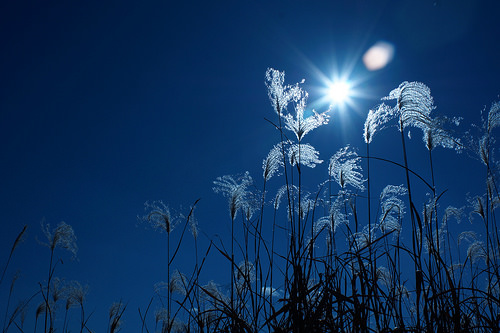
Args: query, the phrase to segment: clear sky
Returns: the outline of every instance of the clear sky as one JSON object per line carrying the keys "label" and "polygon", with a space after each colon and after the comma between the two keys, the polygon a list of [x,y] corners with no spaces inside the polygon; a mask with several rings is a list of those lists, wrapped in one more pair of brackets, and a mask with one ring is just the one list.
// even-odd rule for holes
{"label": "clear sky", "polygon": [[[38,282],[45,281],[50,251],[36,242],[43,239],[40,221],[56,226],[61,220],[73,226],[78,240],[78,259],[74,262],[61,250],[62,264],[55,275],[90,285],[86,310],[94,312],[88,325],[98,331],[105,331],[109,306],[120,299],[128,303],[124,332],[139,330],[138,306],[144,309],[153,295],[153,284],[166,279],[165,234],[160,234],[136,219],[143,214],[145,201],[162,200],[175,211],[186,214],[196,199],[201,198],[196,211],[200,232],[200,251],[205,251],[209,238],[228,236],[229,222],[226,199],[212,192],[215,177],[249,171],[258,184],[262,183],[261,162],[280,135],[265,118],[274,119],[265,84],[265,73],[268,66],[285,71],[288,84],[302,81],[311,94],[310,103],[320,112],[329,106],[313,102],[321,98],[322,76],[331,77],[335,72],[350,73],[360,94],[346,110],[334,109],[330,122],[307,137],[326,160],[347,143],[364,151],[363,124],[369,109],[403,81],[421,81],[431,88],[438,114],[462,117],[465,130],[471,122],[480,123],[480,111],[499,100],[500,48],[498,41],[498,15],[500,4],[496,1],[434,0],[326,1],[89,1],[4,1],[0,3],[0,223],[0,265],[6,261],[12,242],[25,224],[29,227],[23,244],[19,245],[0,291],[0,309],[2,314],[9,283],[16,270],[22,272],[15,289],[16,300],[38,291]],[[441,189],[449,189],[451,202],[458,206],[465,204],[465,193],[480,194],[471,176],[464,178],[483,165],[473,160],[448,165],[456,153],[442,150],[436,161]],[[369,47],[382,39],[395,47],[394,59],[381,70],[369,72],[360,59]],[[219,267],[225,261],[213,251],[202,276],[205,281],[222,279]],[[373,153],[400,161],[402,156],[388,152],[389,140],[382,135],[374,139]],[[173,265],[187,269],[193,256],[191,235]],[[326,164],[309,171],[313,180],[326,179]],[[424,153],[420,130],[411,130],[416,149]],[[420,171],[428,177],[427,163]],[[403,184],[403,176],[390,182]],[[420,156],[412,161],[418,166]]]}

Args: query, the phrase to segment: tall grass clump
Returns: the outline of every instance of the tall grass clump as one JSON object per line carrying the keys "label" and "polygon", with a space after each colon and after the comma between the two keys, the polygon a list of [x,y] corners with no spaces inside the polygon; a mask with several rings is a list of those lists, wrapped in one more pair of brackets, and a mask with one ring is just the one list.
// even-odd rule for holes
{"label": "tall grass clump", "polygon": [[[494,103],[483,115],[481,124],[462,134],[456,132],[461,119],[437,115],[430,88],[420,82],[403,82],[369,111],[361,133],[365,146],[361,151],[350,145],[333,149],[325,160],[309,140],[308,134],[329,123],[331,110],[313,111],[307,106],[308,94],[300,84],[286,84],[284,72],[269,68],[264,77],[273,114],[267,120],[275,133],[262,162],[262,176],[252,177],[249,171],[221,176],[213,180],[213,190],[227,200],[228,213],[220,213],[230,227],[228,236],[212,236],[200,232],[194,212],[198,199],[185,214],[176,214],[161,201],[146,203],[146,214],[139,218],[167,235],[163,260],[166,271],[166,282],[158,282],[148,305],[138,310],[143,332],[491,332],[500,331],[500,237],[496,217],[500,201],[498,186],[499,166],[495,155],[498,151],[496,132],[500,126],[500,103]],[[20,313],[36,298],[42,298],[35,315],[35,331],[54,332],[58,300],[64,295],[66,302],[62,331],[69,332],[68,310],[74,306],[80,307],[80,323],[76,330],[89,331],[83,304],[87,289],[76,282],[66,283],[54,276],[59,262],[55,250],[61,248],[76,254],[75,236],[71,227],[63,223],[54,229],[43,226],[50,252],[47,275],[32,298],[10,311],[12,282],[4,318],[3,332],[15,329],[24,332]],[[454,151],[458,158],[477,164],[471,172],[478,172],[482,180],[482,193],[450,193],[439,185],[443,169],[454,167],[435,163],[442,149]],[[118,301],[109,310],[108,332],[117,332],[127,305]],[[382,131],[395,137],[390,148],[397,152],[389,159],[374,143]],[[228,274],[219,282],[206,277],[212,273],[205,264],[211,255],[223,260],[219,270]],[[193,261],[188,271],[179,271],[178,254],[187,248],[191,250]],[[1,286],[15,249],[24,233],[24,228],[14,243],[0,279]],[[410,142],[410,130],[421,132],[423,145],[419,147]],[[206,249],[199,249],[199,235],[209,239]],[[313,174],[320,174],[322,178],[317,184],[312,184]],[[460,205],[460,194],[468,204]],[[448,203],[457,199],[455,206]],[[192,238],[186,236],[191,230]]]}

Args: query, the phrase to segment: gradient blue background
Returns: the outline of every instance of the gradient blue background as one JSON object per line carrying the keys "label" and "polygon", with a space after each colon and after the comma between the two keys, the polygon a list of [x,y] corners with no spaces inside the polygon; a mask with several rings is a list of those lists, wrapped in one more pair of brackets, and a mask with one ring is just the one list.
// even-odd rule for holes
{"label": "gradient blue background", "polygon": [[[145,201],[162,200],[177,212],[187,213],[192,202],[201,197],[196,213],[200,229],[200,252],[205,250],[209,239],[217,234],[228,241],[229,220],[226,199],[212,192],[212,181],[218,176],[249,171],[259,186],[262,181],[261,161],[280,136],[264,118],[275,119],[264,82],[266,67],[284,70],[288,84],[305,78],[311,104],[322,96],[319,88],[324,85],[318,71],[327,76],[350,68],[353,78],[360,80],[358,89],[363,93],[346,112],[333,111],[331,122],[305,137],[317,148],[325,161],[347,143],[364,150],[362,128],[367,112],[403,81],[422,81],[431,88],[438,113],[463,117],[465,125],[480,121],[480,111],[499,99],[500,55],[498,20],[499,1],[414,0],[382,1],[255,1],[3,1],[0,5],[0,223],[0,265],[6,261],[12,242],[25,224],[29,225],[25,241],[17,250],[0,293],[2,314],[10,278],[18,268],[22,272],[13,297],[18,300],[39,290],[37,283],[45,281],[49,251],[35,241],[44,239],[39,226],[42,220],[55,226],[62,220],[73,226],[78,239],[78,261],[71,261],[65,252],[58,252],[64,261],[55,275],[90,285],[86,310],[94,312],[88,326],[97,331],[105,331],[109,306],[120,299],[128,303],[123,332],[139,331],[138,307],[145,308],[153,294],[153,284],[166,279],[165,235],[154,231],[138,221]],[[483,172],[481,163],[462,157],[454,163],[455,153],[441,149],[436,161],[438,185],[449,190],[448,200],[458,206],[465,204],[465,193],[480,194],[484,185],[470,175],[476,170]],[[395,58],[386,68],[368,73],[360,60],[364,52],[379,39],[395,45]],[[201,280],[228,283],[227,274],[223,276],[225,262],[215,251],[209,257]],[[390,133],[375,136],[372,154],[401,161],[401,154],[388,145],[398,133],[392,128]],[[193,257],[191,235],[174,264],[187,272]],[[409,162],[416,166],[426,157],[419,130],[411,131],[417,152]],[[403,184],[403,176],[385,182],[389,169],[375,163],[373,171],[380,181],[375,191],[388,183]],[[326,164],[308,172],[313,180],[326,179]],[[427,163],[418,170],[428,177]],[[26,321],[32,323],[35,303]],[[321,112],[327,105],[314,105]]]}

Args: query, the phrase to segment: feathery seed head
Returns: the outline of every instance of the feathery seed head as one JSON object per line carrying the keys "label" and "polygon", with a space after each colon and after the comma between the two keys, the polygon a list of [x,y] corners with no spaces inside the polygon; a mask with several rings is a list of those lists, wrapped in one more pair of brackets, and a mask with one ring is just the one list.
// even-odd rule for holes
{"label": "feathery seed head", "polygon": [[382,103],[374,110],[370,110],[365,121],[364,126],[364,131],[363,136],[366,143],[371,143],[375,134],[378,129],[383,129],[386,123],[393,119],[396,113],[394,109],[387,105]]}
{"label": "feathery seed head", "polygon": [[109,317],[111,320],[111,318],[116,316],[120,313],[123,306],[123,304],[120,300],[120,302],[114,302],[111,306],[109,310]]}
{"label": "feathery seed head", "polygon": [[305,99],[307,98],[307,94],[303,98],[301,103],[296,106],[295,111],[295,116],[289,113],[282,116],[285,123],[285,128],[293,132],[299,142],[300,142],[305,135],[311,131],[322,125],[327,124],[329,120],[329,114],[330,109],[324,112],[319,113],[313,110],[311,115],[305,118],[304,119],[305,103]]}
{"label": "feathery seed head", "polygon": [[479,148],[478,150],[479,156],[484,165],[488,165],[489,163],[489,154],[488,143],[490,138],[489,137],[486,133],[480,140],[479,143]]}
{"label": "feathery seed head", "polygon": [[281,201],[284,195],[287,194],[288,191],[292,191],[291,195],[292,197],[294,192],[295,186],[293,185],[288,185],[290,186],[284,185],[279,188],[273,201],[273,205],[275,210],[278,210],[281,203]]}
{"label": "feathery seed head", "polygon": [[306,143],[306,144],[291,144],[288,150],[289,163],[293,166],[300,164],[313,168],[318,164],[320,164],[324,161],[318,159],[319,153],[312,145]]}
{"label": "feathery seed head", "polygon": [[212,280],[202,287],[204,289],[202,295],[209,301],[214,302],[226,302],[227,300],[227,296],[223,294],[220,290],[218,285],[213,281]]}
{"label": "feathery seed head", "polygon": [[161,308],[155,311],[155,323],[157,324],[161,322],[168,322],[169,320],[169,311],[165,308]]}
{"label": "feathery seed head", "polygon": [[248,218],[250,211],[252,214],[255,210],[253,199],[251,201],[252,193],[246,189],[253,184],[253,180],[248,171],[241,176],[237,177],[229,175],[219,177],[213,182],[215,186],[213,189],[215,193],[219,193],[228,198],[230,215],[232,220],[234,220],[239,209],[243,209]]}
{"label": "feathery seed head", "polygon": [[271,149],[267,156],[263,161],[263,166],[262,164],[263,172],[263,178],[267,181],[273,176],[274,176],[281,166],[283,166],[283,143],[278,143]]}
{"label": "feathery seed head", "polygon": [[68,299],[70,298],[74,300],[79,304],[83,304],[86,297],[87,296],[89,287],[86,285],[87,286],[83,286],[77,281],[72,281],[68,284],[67,289]]}
{"label": "feathery seed head", "polygon": [[379,227],[382,232],[390,232],[396,230],[398,234],[401,230],[401,226],[399,222],[402,218],[405,212],[405,207],[404,202],[399,198],[407,194],[406,188],[402,185],[397,186],[393,185],[387,185],[383,190],[380,196],[381,207],[381,211],[382,210],[379,223]]}
{"label": "feathery seed head", "polygon": [[77,252],[78,248],[76,244],[76,237],[73,228],[69,225],[64,222],[60,222],[56,228],[51,231],[49,223],[44,225],[42,221],[42,229],[49,243],[43,245],[48,246],[52,250],[58,247],[65,249],[72,253],[73,257],[76,257]]}
{"label": "feathery seed head", "polygon": [[236,282],[240,287],[242,283],[254,282],[256,278],[254,264],[248,261],[243,261],[239,263],[236,276]]}
{"label": "feathery seed head", "polygon": [[435,108],[433,105],[433,99],[430,93],[430,89],[425,84],[418,82],[409,82],[405,81],[399,85],[400,86],[390,92],[389,96],[382,98],[382,100],[388,100],[397,99],[397,108],[401,122],[404,129],[408,126],[412,126],[420,128],[425,131],[429,124],[431,111]]}
{"label": "feathery seed head", "polygon": [[[425,135],[428,129],[433,127],[433,121],[431,118],[431,111],[435,108],[433,104],[433,99],[430,93],[430,89],[425,84],[418,82],[411,82],[405,81],[399,85],[399,87],[391,91],[388,96],[381,99],[384,100],[388,100],[397,99],[397,104],[390,113],[398,116],[402,128],[405,128],[409,126],[420,128]],[[424,142],[426,142],[427,138],[424,138]]]}
{"label": "feathery seed head", "polygon": [[301,204],[296,206],[295,209],[296,213],[300,216],[300,218],[305,220],[307,215],[310,211],[312,211],[317,207],[318,203],[315,199],[311,198],[309,192],[303,192],[301,196]]}
{"label": "feathery seed head", "polygon": [[155,229],[169,233],[173,230],[175,225],[174,220],[170,211],[169,207],[164,204],[160,199],[151,203],[147,202],[145,204],[145,210],[149,212],[141,219],[146,221]]}
{"label": "feathery seed head", "polygon": [[348,217],[344,209],[344,205],[346,201],[345,197],[346,193],[342,188],[338,193],[335,200],[331,206],[329,210],[329,217],[330,221],[333,221],[333,231],[335,232],[337,228],[343,224],[349,225]]}
{"label": "feathery seed head", "polygon": [[126,306],[123,302],[119,301],[121,302],[116,302],[112,304],[109,311],[110,333],[112,333],[117,332],[122,324],[121,318]]}
{"label": "feathery seed head", "polygon": [[169,290],[170,286],[169,283],[162,281],[161,281],[154,284],[154,291],[155,293],[160,295],[165,291],[171,291]]}
{"label": "feathery seed head", "polygon": [[323,216],[314,223],[313,230],[313,238],[323,230],[325,229],[329,229],[334,232],[333,228],[333,224],[332,224],[329,216]]}
{"label": "feathery seed head", "polygon": [[391,275],[389,271],[386,267],[382,266],[378,266],[380,267],[377,267],[376,272],[377,279],[382,283],[388,288],[392,288],[393,283],[392,280]]}
{"label": "feathery seed head", "polygon": [[268,95],[271,102],[277,114],[281,116],[283,112],[287,109],[289,103],[294,100],[297,100],[300,88],[299,89],[298,85],[292,86],[288,85],[284,85],[284,79],[285,73],[271,68],[268,68],[266,72],[266,85],[268,89]]}
{"label": "feathery seed head", "polygon": [[46,304],[47,303],[43,302],[41,303],[37,306],[37,308],[35,314],[36,318],[38,318],[40,314],[44,313],[46,310]]}
{"label": "feathery seed head", "polygon": [[465,231],[460,233],[458,238],[457,243],[459,245],[465,240],[466,242],[471,243],[475,242],[477,239],[477,234],[473,231]]}
{"label": "feathery seed head", "polygon": [[488,114],[487,132],[489,133],[490,132],[495,128],[500,126],[500,102],[495,102],[497,103],[493,103]]}
{"label": "feathery seed head", "polygon": [[480,196],[476,196],[468,199],[471,205],[473,210],[472,211],[469,215],[469,219],[472,220],[473,213],[474,214],[478,214],[483,220],[485,219],[484,198]]}
{"label": "feathery seed head", "polygon": [[[328,113],[330,109],[321,113],[317,113],[314,109],[310,117],[304,117],[308,95],[298,84],[293,85],[284,85],[284,73],[270,68],[266,72],[266,83],[268,90],[268,94],[272,105],[279,116],[284,118],[285,128],[293,132],[296,136],[299,142],[302,140],[303,136],[312,130],[324,124],[328,123],[329,117]],[[290,102],[294,102],[295,110],[295,114],[285,113]]]}
{"label": "feathery seed head", "polygon": [[188,287],[189,282],[186,276],[179,271],[175,270],[171,277],[170,282],[170,292],[172,293],[177,292],[183,295],[187,295],[186,294]]}
{"label": "feathery seed head", "polygon": [[329,167],[329,175],[334,178],[341,188],[345,188],[346,185],[350,185],[355,188],[364,191],[365,188],[363,184],[365,181],[361,173],[362,169],[359,164],[361,159],[353,149],[348,145],[339,150],[335,155],[331,157]]}
{"label": "feathery seed head", "polygon": [[472,263],[476,263],[478,260],[482,259],[486,261],[487,260],[487,256],[485,247],[483,242],[481,241],[474,241],[474,242],[470,244],[467,250],[467,255],[471,261]]}
{"label": "feathery seed head", "polygon": [[189,225],[191,233],[195,240],[198,238],[198,234],[199,230],[198,227],[198,223],[197,219],[193,216],[192,215],[189,221]]}
{"label": "feathery seed head", "polygon": [[449,206],[445,209],[445,213],[443,217],[443,221],[447,220],[453,217],[457,221],[458,225],[460,223],[464,213],[465,207],[457,208],[453,206]]}
{"label": "feathery seed head", "polygon": [[423,139],[427,149],[431,151],[435,148],[439,146],[446,148],[453,149],[460,153],[463,148],[463,145],[460,139],[456,138],[451,135],[450,130],[445,130],[445,126],[448,124],[453,124],[456,126],[460,125],[461,118],[454,118],[450,119],[446,117],[441,117],[437,118],[430,118],[427,128],[422,128],[424,134]]}
{"label": "feathery seed head", "polygon": [[352,243],[355,250],[360,250],[370,245],[370,234],[373,234],[374,230],[372,227],[371,231],[368,227],[369,226],[364,226],[362,231],[353,234],[352,237],[353,243]]}

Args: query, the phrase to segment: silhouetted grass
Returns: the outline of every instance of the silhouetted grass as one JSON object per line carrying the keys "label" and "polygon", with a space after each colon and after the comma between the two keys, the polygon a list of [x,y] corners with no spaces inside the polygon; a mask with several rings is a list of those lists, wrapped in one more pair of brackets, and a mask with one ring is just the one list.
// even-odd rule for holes
{"label": "silhouetted grass", "polygon": [[[368,113],[363,135],[366,145],[366,156],[359,156],[350,145],[340,149],[330,160],[325,179],[311,194],[306,169],[321,165],[318,151],[304,140],[307,133],[329,122],[328,111],[305,117],[307,94],[299,85],[284,85],[284,73],[269,68],[266,75],[270,100],[275,112],[275,119],[268,120],[278,132],[278,139],[263,162],[263,180],[259,189],[248,172],[235,176],[225,175],[214,180],[214,190],[227,198],[231,236],[227,240],[210,239],[210,244],[200,255],[198,247],[198,226],[194,217],[195,201],[187,216],[173,216],[168,207],[161,202],[146,203],[147,214],[141,218],[167,234],[166,259],[168,282],[155,285],[155,294],[145,309],[138,309],[143,332],[491,332],[500,330],[500,240],[495,212],[500,202],[497,183],[498,165],[494,158],[495,142],[494,130],[500,126],[500,105],[493,104],[478,136],[455,137],[449,127],[458,120],[432,116],[433,103],[429,87],[417,82],[404,82],[383,100],[396,100],[395,107],[383,103]],[[11,296],[15,280],[11,284],[2,331],[24,331],[23,323],[28,304],[39,302],[34,314],[35,330],[69,332],[67,317],[69,309],[76,304],[80,309],[80,332],[91,332],[84,306],[86,289],[76,282],[64,284],[54,276],[57,266],[56,248],[61,247],[76,253],[73,231],[69,225],[62,223],[51,232],[48,225],[43,227],[50,253],[48,273],[36,294],[11,310]],[[475,156],[483,166],[485,194],[470,198],[470,207],[440,207],[447,191],[437,189],[433,161],[436,147],[467,151],[462,157]],[[422,158],[429,161],[430,179],[420,176],[409,163],[406,134],[409,127],[422,130],[424,144],[428,151]],[[379,130],[393,130],[401,148],[401,160],[390,160],[377,156],[371,147],[374,136]],[[230,272],[225,282],[202,281],[206,260],[209,255],[221,257]],[[479,218],[483,226],[484,240],[471,231],[454,232],[449,224],[472,217]],[[192,271],[186,274],[175,269],[176,254],[184,247],[196,249]],[[404,177],[384,174],[384,187],[379,196],[375,195],[373,185],[377,165],[399,168]],[[118,332],[127,305],[120,302],[113,305],[109,312],[108,332]],[[63,326],[56,330],[54,319],[61,299],[66,301]],[[2,274],[1,285],[15,249],[24,233],[24,228],[15,241]],[[185,236],[188,227],[193,236],[194,248]],[[363,175],[362,164],[367,165],[367,174]],[[176,238],[170,234],[177,225]],[[158,304],[154,313],[150,310],[153,304]]]}

